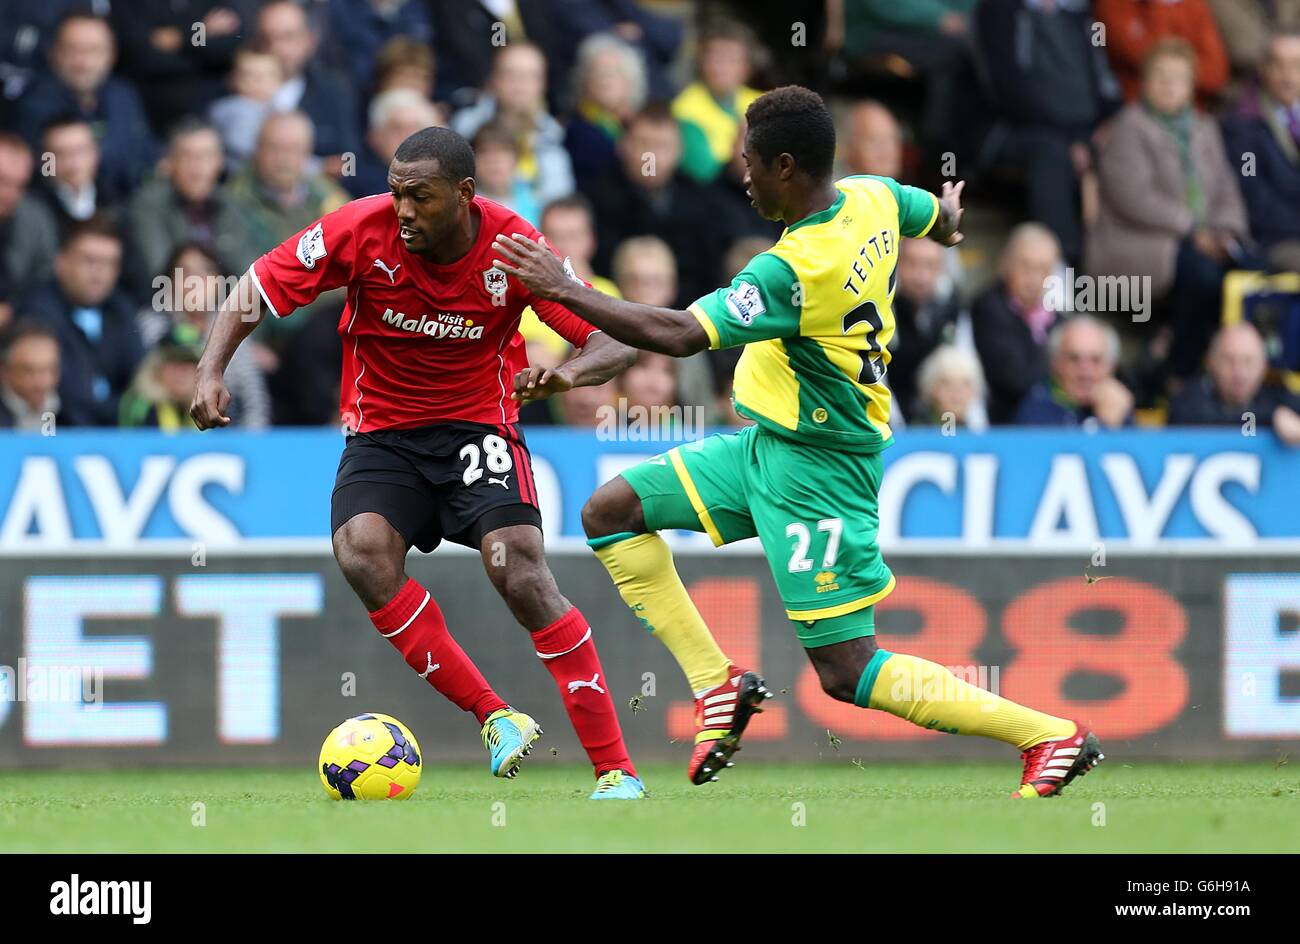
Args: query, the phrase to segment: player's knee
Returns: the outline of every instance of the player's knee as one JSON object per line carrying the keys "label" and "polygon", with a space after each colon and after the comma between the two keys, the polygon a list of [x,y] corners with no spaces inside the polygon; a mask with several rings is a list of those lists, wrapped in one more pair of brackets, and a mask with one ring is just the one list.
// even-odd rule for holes
{"label": "player's knee", "polygon": [[372,597],[382,596],[400,582],[403,572],[401,562],[403,549],[393,542],[392,535],[364,520],[364,516],[358,516],[341,525],[333,534],[333,550],[341,571],[350,584],[359,591],[364,590]]}
{"label": "player's knee", "polygon": [[490,560],[485,556],[486,570],[491,581],[508,604],[524,603],[530,600],[548,598],[555,583],[546,564],[540,533],[536,539],[503,539]]}
{"label": "player's knee", "polygon": [[555,584],[544,563],[540,562],[526,562],[522,566],[506,568],[501,580],[497,585],[499,590],[509,605],[521,605],[547,597],[550,590]]}
{"label": "player's knee", "polygon": [[834,669],[821,668],[818,672],[819,681],[824,692],[830,697],[838,701],[849,703],[853,703],[856,696],[858,678],[852,678],[847,674]]}
{"label": "player's knee", "polygon": [[639,533],[644,530],[644,520],[640,513],[640,500],[624,479],[615,478],[595,491],[582,507],[581,518],[585,534],[590,538],[597,538],[628,531]]}

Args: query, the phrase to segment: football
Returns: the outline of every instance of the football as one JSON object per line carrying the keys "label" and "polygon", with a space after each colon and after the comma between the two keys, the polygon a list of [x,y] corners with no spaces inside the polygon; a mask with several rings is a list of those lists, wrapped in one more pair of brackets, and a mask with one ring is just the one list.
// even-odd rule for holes
{"label": "football", "polygon": [[421,758],[417,741],[409,729],[394,717],[378,713],[366,713],[347,720],[333,729],[324,741],[319,758],[319,774],[324,789],[332,799],[365,800],[407,799],[420,781]]}

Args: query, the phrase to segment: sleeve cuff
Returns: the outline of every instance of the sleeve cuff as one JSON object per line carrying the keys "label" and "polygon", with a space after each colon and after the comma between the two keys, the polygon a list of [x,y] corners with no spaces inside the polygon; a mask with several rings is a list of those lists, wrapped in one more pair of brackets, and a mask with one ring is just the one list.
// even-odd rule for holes
{"label": "sleeve cuff", "polygon": [[272,314],[277,318],[283,317],[269,297],[256,271],[256,261],[249,268],[248,272],[263,301]]}
{"label": "sleeve cuff", "polygon": [[939,200],[932,192],[930,195],[933,205],[932,212],[929,220],[925,226],[914,238],[924,238],[930,231],[937,220],[939,209]]}
{"label": "sleeve cuff", "polygon": [[720,336],[715,325],[709,316],[698,303],[692,303],[687,310],[693,315],[703,328],[708,336],[710,349],[717,350],[721,348]]}

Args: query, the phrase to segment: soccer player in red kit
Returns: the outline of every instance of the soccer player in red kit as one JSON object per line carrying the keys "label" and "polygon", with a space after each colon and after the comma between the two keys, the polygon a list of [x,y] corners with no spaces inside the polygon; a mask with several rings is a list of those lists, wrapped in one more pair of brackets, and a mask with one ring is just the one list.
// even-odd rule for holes
{"label": "soccer player in red kit", "polygon": [[[493,775],[512,778],[542,732],[537,723],[499,697],[450,634],[431,592],[405,574],[405,557],[412,545],[427,553],[444,539],[480,550],[488,576],[532,641],[558,686],[568,715],[597,772],[595,799],[639,799],[645,792],[626,751],[609,688],[586,619],[559,591],[543,556],[541,520],[527,446],[517,423],[517,401],[604,382],[630,365],[635,353],[555,303],[541,299],[493,265],[493,241],[498,234],[540,234],[510,209],[475,195],[475,154],[464,138],[445,128],[427,128],[410,136],[397,151],[389,170],[390,194],[361,198],[337,210],[256,260],[221,309],[202,357],[191,414],[200,429],[225,425],[229,395],[221,377],[234,351],[265,314],[283,317],[329,290],[346,287],[348,299],[337,329],[343,340],[341,411],[351,433],[342,454],[332,497],[331,524],[336,560],[381,635],[398,649],[412,669],[481,724]],[[517,330],[521,312],[528,305],[579,352],[552,371],[528,367],[524,342]]]}

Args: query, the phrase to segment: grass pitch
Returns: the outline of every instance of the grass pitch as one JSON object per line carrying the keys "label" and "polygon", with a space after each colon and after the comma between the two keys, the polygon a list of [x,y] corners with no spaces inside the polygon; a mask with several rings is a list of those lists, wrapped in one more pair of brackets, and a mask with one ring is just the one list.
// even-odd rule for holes
{"label": "grass pitch", "polygon": [[1018,771],[1017,763],[924,765],[835,762],[799,765],[740,764],[715,784],[695,788],[686,781],[681,764],[643,767],[652,796],[643,802],[591,803],[591,771],[542,760],[512,782],[492,779],[483,767],[431,766],[408,802],[348,803],[328,800],[311,769],[8,771],[0,773],[0,852],[577,852],[777,851],[800,852],[1290,852],[1300,847],[1300,769],[1283,765],[1105,764],[1053,800],[1023,803],[1004,800]]}

